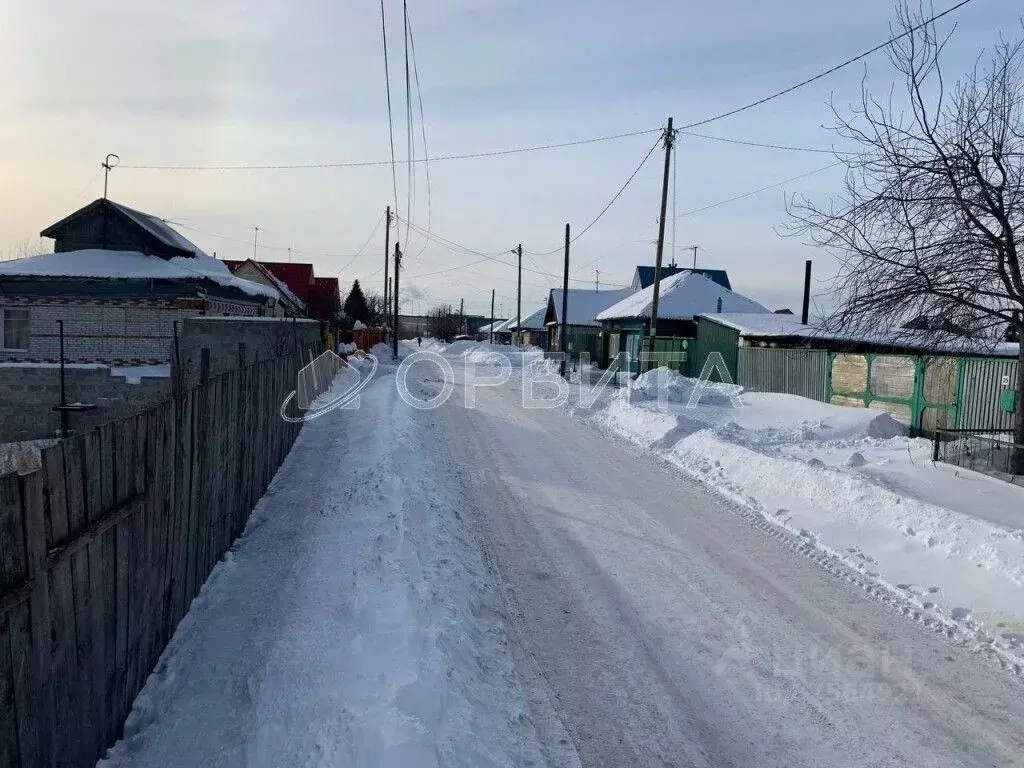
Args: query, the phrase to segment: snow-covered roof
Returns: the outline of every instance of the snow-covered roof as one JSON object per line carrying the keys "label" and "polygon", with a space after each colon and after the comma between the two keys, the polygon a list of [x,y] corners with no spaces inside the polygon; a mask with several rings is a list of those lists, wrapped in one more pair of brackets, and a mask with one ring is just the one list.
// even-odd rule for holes
{"label": "snow-covered roof", "polygon": [[[599,326],[597,315],[633,293],[631,288],[599,291],[585,289],[569,289],[568,294],[568,301],[567,324],[579,326]],[[553,289],[550,294],[550,301],[553,305],[553,316],[549,311],[548,316],[555,318],[552,322],[561,323],[561,315],[563,295],[562,289]]]}
{"label": "snow-covered roof", "polygon": [[546,305],[527,316],[523,317],[519,328],[517,328],[515,317],[509,320],[508,327],[502,330],[513,331],[520,329],[525,330],[547,330],[544,322],[544,318],[547,311],[547,305]]}
{"label": "snow-covered roof", "polygon": [[[286,298],[301,310],[305,309],[306,303],[299,298],[289,287],[284,281],[280,279],[269,269],[263,264],[252,259],[247,259],[241,266],[250,265],[268,280],[271,286],[276,289],[282,298]],[[234,274],[237,270],[233,271],[229,269]],[[229,267],[226,263],[224,266]]]}
{"label": "snow-covered roof", "polygon": [[95,249],[46,254],[0,263],[0,276],[104,278],[113,279],[206,279],[223,286],[236,288],[250,295],[280,299],[279,293],[274,288],[234,276],[222,262],[204,254],[193,257],[176,257],[166,259],[133,251],[119,251]]}
{"label": "snow-covered roof", "polygon": [[[712,280],[698,273],[683,272],[661,280],[658,315],[660,319],[687,320],[704,313],[717,313],[719,298],[722,302],[721,309],[723,313],[772,313],[757,302],[723,287]],[[597,315],[598,320],[650,318],[653,300],[654,284],[625,298]]]}
{"label": "snow-covered roof", "polygon": [[492,323],[488,323],[484,325],[477,329],[477,333],[488,333],[492,331],[492,324],[494,331],[498,331],[501,326],[505,324],[510,321],[503,319],[496,320]]}
{"label": "snow-covered roof", "polygon": [[734,329],[745,335],[764,337],[800,336],[809,334],[815,330],[812,326],[802,324],[792,316],[788,315],[757,313],[704,313],[699,317],[705,317],[720,324]]}
{"label": "snow-covered roof", "polygon": [[172,228],[162,219],[153,215],[142,212],[108,199],[107,203],[127,216],[140,226],[162,242],[173,247],[178,248],[195,253],[197,256],[206,255],[200,248]]}

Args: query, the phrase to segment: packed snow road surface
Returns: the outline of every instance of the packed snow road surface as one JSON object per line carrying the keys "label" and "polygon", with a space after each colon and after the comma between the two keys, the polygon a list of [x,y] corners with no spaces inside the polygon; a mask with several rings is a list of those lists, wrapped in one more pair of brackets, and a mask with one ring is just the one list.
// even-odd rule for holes
{"label": "packed snow road surface", "polygon": [[562,410],[522,410],[518,388],[513,385],[476,390],[476,408],[446,407],[438,416],[458,461],[477,466],[472,496],[504,582],[514,630],[540,679],[526,689],[547,691],[585,766],[914,766],[1024,766],[1024,697],[1020,682],[980,656],[951,645],[866,595],[841,568],[827,569],[798,553],[799,545],[624,442],[611,441],[568,418]]}
{"label": "packed snow road surface", "polygon": [[[138,698],[123,740],[110,752],[104,766],[402,766],[680,766],[760,768],[806,766],[1020,766],[1024,748],[1023,686],[984,656],[959,648],[872,599],[841,566],[824,567],[800,553],[801,545],[625,442],[613,441],[558,410],[523,410],[515,383],[475,391],[475,408],[466,408],[460,381],[448,403],[434,410],[409,409],[396,394],[394,376],[382,370],[355,410],[338,410],[307,424],[246,532],[212,576]],[[413,393],[425,398],[443,390],[436,369],[417,370],[407,379]]]}

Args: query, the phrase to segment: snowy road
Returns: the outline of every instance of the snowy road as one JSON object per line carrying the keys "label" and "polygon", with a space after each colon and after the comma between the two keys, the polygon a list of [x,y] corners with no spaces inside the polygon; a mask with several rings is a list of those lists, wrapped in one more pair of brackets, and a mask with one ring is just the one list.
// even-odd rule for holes
{"label": "snowy road", "polygon": [[1024,690],[994,665],[901,618],[835,572],[794,551],[798,545],[770,536],[748,516],[625,443],[611,443],[557,411],[520,409],[517,389],[512,386],[477,390],[477,409],[445,408],[441,422],[456,457],[478,467],[473,495],[507,589],[516,632],[533,663],[523,675],[540,674],[526,689],[547,692],[585,766],[918,766],[1024,766]]}
{"label": "snowy road", "polygon": [[[834,567],[823,568],[778,534],[625,443],[612,442],[558,410],[523,411],[515,385],[477,390],[476,409],[465,409],[461,389],[439,410],[419,411],[403,406],[387,373],[364,391],[360,410],[334,412],[307,425],[230,558],[218,566],[137,701],[124,738],[104,766],[381,766],[409,768],[452,766],[750,766],[1024,766],[1024,688],[984,658],[956,647],[873,600]],[[411,377],[414,391],[430,395],[440,384]]]}

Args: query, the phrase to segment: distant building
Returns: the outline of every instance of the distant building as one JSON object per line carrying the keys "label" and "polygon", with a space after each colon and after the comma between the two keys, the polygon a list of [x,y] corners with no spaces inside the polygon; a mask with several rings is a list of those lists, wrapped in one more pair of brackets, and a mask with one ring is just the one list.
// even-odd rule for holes
{"label": "distant building", "polygon": [[[661,280],[680,273],[696,273],[706,277],[724,288],[731,290],[731,285],[727,272],[719,269],[696,269],[679,267],[674,264],[661,266]],[[654,282],[656,267],[652,266],[637,266],[631,286],[632,291],[635,292],[650,287]]]}
{"label": "distant building", "polygon": [[251,259],[244,260],[224,260],[224,264],[234,273],[252,280],[258,275],[265,275],[258,281],[272,284],[279,283],[285,286],[290,294],[291,304],[301,306],[301,316],[309,317],[333,325],[341,319],[342,303],[340,292],[339,277],[315,277],[313,264],[307,263],[255,261]]}

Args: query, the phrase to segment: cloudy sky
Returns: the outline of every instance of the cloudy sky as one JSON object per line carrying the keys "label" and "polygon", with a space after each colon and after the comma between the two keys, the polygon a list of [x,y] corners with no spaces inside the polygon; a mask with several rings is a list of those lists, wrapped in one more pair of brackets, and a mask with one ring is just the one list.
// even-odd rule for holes
{"label": "cloudy sky", "polygon": [[[390,155],[378,2],[311,1],[291,3],[182,0],[170,4],[104,0],[75,4],[53,0],[11,0],[0,7],[0,160],[0,257],[38,247],[40,229],[102,194],[101,160],[112,151],[123,163],[111,176],[110,198],[169,219],[206,250],[231,259],[252,255],[253,226],[260,226],[261,259],[313,261],[318,273],[380,290],[383,276],[383,210],[394,198],[390,166],[285,170],[186,171],[132,169],[132,165],[275,165],[386,160]],[[890,0],[835,3],[807,0],[698,2],[694,0],[409,0],[429,155],[472,153],[659,128],[670,114],[680,124],[695,122],[789,85],[876,44],[889,35]],[[600,212],[658,138],[652,133],[572,148],[416,165],[414,197],[409,195],[406,166],[397,169],[398,209],[422,229],[510,264],[515,243],[524,243],[524,315],[561,281],[562,256],[559,248],[566,221],[579,231]],[[674,225],[667,228],[681,263],[690,263],[694,244],[702,266],[728,269],[734,288],[773,307],[799,306],[804,258],[813,258],[821,282],[831,271],[830,257],[780,235],[786,193],[805,193],[825,201],[841,180],[830,155],[749,147],[683,135],[678,143]],[[712,136],[825,149],[833,146],[828,99],[842,105],[856,99],[865,73],[872,88],[887,92],[894,78],[884,56],[880,55],[758,109],[697,129]],[[663,156],[656,151],[614,207],[571,248],[575,285],[624,285],[637,263],[653,263]],[[488,312],[492,287],[506,316],[515,308],[515,269],[405,231],[398,234],[407,245],[404,279],[411,311],[465,298],[467,310]],[[948,66],[958,73],[1001,34],[1019,35],[1018,8],[1008,0],[976,0],[954,15],[958,27]],[[407,156],[401,2],[386,0],[397,155]],[[811,172],[817,172],[728,204],[706,207]],[[416,154],[423,157],[417,107]]]}

